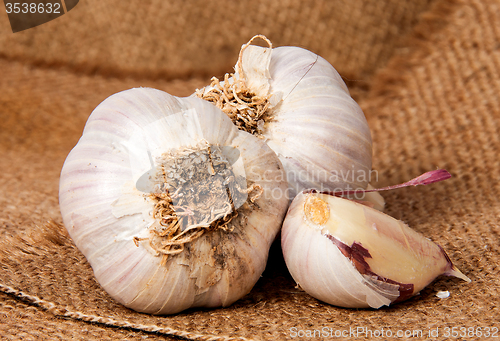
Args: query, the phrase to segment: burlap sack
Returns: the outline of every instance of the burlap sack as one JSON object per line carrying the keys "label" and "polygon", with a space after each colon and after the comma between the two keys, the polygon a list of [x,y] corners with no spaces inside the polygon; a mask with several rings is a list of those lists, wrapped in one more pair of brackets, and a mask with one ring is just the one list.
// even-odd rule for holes
{"label": "burlap sack", "polygon": [[[315,330],[329,333],[344,332],[344,339],[363,339],[369,332],[401,332],[414,339],[447,339],[453,328],[460,334],[468,327],[465,338],[478,339],[477,328],[499,328],[499,293],[500,173],[500,2],[493,0],[384,0],[378,1],[348,0],[305,2],[297,1],[152,1],[82,0],[72,11],[55,20],[35,28],[12,34],[6,14],[0,14],[0,335],[7,339],[94,339],[98,340],[177,339],[209,340],[250,339],[262,340],[293,339]],[[374,167],[378,172],[377,187],[402,182],[431,169],[446,168],[454,177],[443,183],[385,193],[388,214],[404,221],[444,247],[457,266],[473,280],[469,285],[457,279],[440,278],[411,300],[380,310],[336,308],[318,301],[296,288],[275,245],[271,251],[269,267],[250,294],[226,309],[190,310],[173,316],[152,316],[136,313],[114,302],[98,285],[86,260],[65,233],[58,207],[58,177],[65,157],[78,140],[90,111],[109,95],[132,87],[151,86],[181,97],[208,83],[210,78],[231,71],[240,46],[256,33],[266,34],[276,45],[294,45],[308,48],[329,60],[340,71],[368,118],[374,142]],[[434,295],[441,290],[448,290],[451,296],[443,300]],[[316,339],[331,338],[316,334]]]}

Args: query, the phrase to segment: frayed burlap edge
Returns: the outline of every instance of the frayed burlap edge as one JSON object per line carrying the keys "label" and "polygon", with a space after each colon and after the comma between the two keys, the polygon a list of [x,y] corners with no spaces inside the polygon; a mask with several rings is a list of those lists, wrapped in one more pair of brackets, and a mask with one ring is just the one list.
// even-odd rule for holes
{"label": "frayed burlap edge", "polygon": [[[89,323],[99,324],[104,326],[128,329],[139,331],[183,338],[191,340],[209,341],[254,340],[247,338],[222,335],[202,334],[168,327],[164,327],[153,324],[144,324],[131,322],[127,319],[100,316],[93,314],[87,314],[51,301],[27,293],[4,283],[0,282],[0,292],[1,292],[17,300],[21,301],[30,305],[38,307],[59,318],[68,318]],[[74,245],[63,225],[57,223],[52,219],[36,227],[38,231],[36,235],[29,233],[25,235],[20,235],[14,236],[10,242],[15,245],[17,241],[22,241],[31,245],[37,245],[41,240],[61,246],[67,244]]]}
{"label": "frayed burlap edge", "polygon": [[116,319],[89,314],[85,314],[81,312],[75,311],[65,307],[60,307],[55,303],[47,301],[35,296],[30,295],[0,283],[0,291],[4,293],[15,297],[45,310],[57,317],[65,317],[92,323],[96,323],[109,326],[125,328],[149,332],[158,333],[186,338],[193,340],[211,341],[220,340],[228,341],[231,340],[252,340],[242,337],[236,337],[207,335],[193,333],[186,331],[178,330],[166,327],[161,327],[154,325],[149,325],[133,323],[125,320]]}
{"label": "frayed burlap edge", "polygon": [[253,340],[243,337],[236,337],[222,336],[199,334],[166,327],[160,327],[153,324],[149,325],[134,323],[125,320],[99,316],[91,314],[85,314],[81,312],[74,311],[66,307],[60,307],[55,303],[44,300],[36,296],[30,295],[9,286],[0,283],[0,291],[6,294],[41,308],[57,317],[64,317],[91,323],[95,323],[107,326],[126,328],[141,331],[164,334],[168,336],[174,336],[186,338],[191,340],[212,341],[221,340],[225,341],[236,340]]}

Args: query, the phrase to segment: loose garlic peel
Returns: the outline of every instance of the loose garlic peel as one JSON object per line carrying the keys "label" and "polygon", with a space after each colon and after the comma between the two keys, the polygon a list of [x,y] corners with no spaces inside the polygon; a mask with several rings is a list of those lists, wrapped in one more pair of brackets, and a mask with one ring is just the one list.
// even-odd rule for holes
{"label": "loose garlic peel", "polygon": [[206,307],[227,306],[249,292],[264,270],[270,245],[278,232],[288,204],[287,198],[272,196],[273,191],[283,192],[288,188],[280,160],[263,141],[236,128],[225,114],[211,104],[196,98],[177,98],[155,89],[131,89],[111,96],[99,105],[90,116],[81,139],[68,156],[62,169],[60,183],[60,206],[64,223],[76,245],[89,262],[99,283],[114,299],[134,310],[156,314],[172,314],[191,307]]}
{"label": "loose garlic peel", "polygon": [[[242,46],[234,74],[226,74],[223,82],[213,77],[211,85],[196,91],[195,95],[213,103],[224,111],[238,127],[264,139],[281,160],[288,177],[290,199],[303,190],[314,188],[320,191],[329,191],[366,188],[370,178],[372,145],[369,127],[362,111],[355,101],[350,97],[347,87],[338,73],[326,60],[311,52],[297,47],[279,47],[273,49],[270,41],[263,36],[256,36],[246,44]],[[250,45],[255,38],[262,38],[268,43],[268,48]],[[373,194],[369,197],[381,198],[379,194]]]}
{"label": "loose garlic peel", "polygon": [[307,292],[314,297],[330,304],[344,307],[355,308],[371,307],[376,308],[406,299],[416,294],[440,275],[454,276],[469,281],[467,277],[455,268],[442,248],[413,230],[404,223],[367,206],[326,194],[310,193],[302,193],[295,198],[290,207],[282,228],[282,249],[287,266],[295,281]]}

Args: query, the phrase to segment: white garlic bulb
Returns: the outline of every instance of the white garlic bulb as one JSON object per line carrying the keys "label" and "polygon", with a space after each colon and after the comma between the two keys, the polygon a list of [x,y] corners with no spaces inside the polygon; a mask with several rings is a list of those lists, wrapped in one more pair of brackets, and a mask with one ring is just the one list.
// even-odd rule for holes
{"label": "white garlic bulb", "polygon": [[[297,47],[280,47],[272,49],[269,40],[262,36],[255,36],[250,42],[242,47],[235,75],[227,75],[222,83],[214,78],[211,85],[196,92],[197,96],[212,102],[228,114],[240,128],[262,137],[277,154],[286,170],[290,189],[288,196],[292,198],[302,190],[313,188],[319,191],[330,191],[366,188],[370,180],[372,145],[369,127],[362,111],[356,102],[352,99],[346,86],[338,73],[326,60],[311,52]],[[255,37],[260,37],[267,41],[270,47],[266,48],[250,45]]]}
{"label": "white garlic bulb", "polygon": [[379,307],[404,300],[416,294],[441,274],[454,276],[470,282],[468,278],[454,267],[450,259],[442,248],[410,228],[404,223],[374,209],[352,201],[327,194],[311,193],[300,193],[292,202],[284,222],[282,232],[282,248],[286,264],[294,280],[308,293],[315,298],[333,305],[351,308]]}
{"label": "white garlic bulb", "polygon": [[60,178],[60,206],[64,223],[76,245],[88,260],[99,283],[114,299],[134,310],[156,314],[172,314],[191,307],[206,307],[227,306],[249,292],[265,268],[269,248],[281,226],[288,202],[283,196],[273,195],[273,191],[282,192],[287,188],[286,178],[276,154],[261,140],[236,128],[226,115],[214,106],[197,98],[177,98],[159,90],[142,88],[123,91],[108,98],[95,109],[89,118],[82,137],[65,161]]}

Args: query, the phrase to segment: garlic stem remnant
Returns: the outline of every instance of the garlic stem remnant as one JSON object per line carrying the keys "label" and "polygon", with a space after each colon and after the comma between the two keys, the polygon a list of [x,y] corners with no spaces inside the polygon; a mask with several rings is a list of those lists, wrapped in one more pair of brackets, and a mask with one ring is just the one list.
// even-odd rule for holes
{"label": "garlic stem remnant", "polygon": [[[319,191],[332,191],[350,188],[365,189],[370,181],[372,143],[369,128],[363,113],[355,101],[350,97],[347,87],[338,73],[326,60],[311,52],[297,47],[284,47],[272,48],[271,42],[263,36],[256,36],[241,48],[240,54],[233,74],[226,74],[223,81],[213,78],[211,85],[196,91],[194,95],[214,104],[228,115],[239,128],[262,138],[279,157],[285,169],[289,185],[288,197],[292,198],[303,190],[314,188]],[[267,42],[268,48],[251,45],[255,38],[261,38]],[[378,198],[378,193],[370,196]]]}
{"label": "garlic stem remnant", "polygon": [[239,130],[222,111],[209,103],[195,97],[178,98],[158,90],[141,88],[120,92],[104,100],[90,115],[82,136],[65,161],[60,177],[59,200],[64,224],[76,245],[89,262],[100,285],[117,301],[134,310],[155,314],[173,314],[192,307],[214,307],[230,305],[250,291],[264,270],[270,246],[279,230],[289,202],[285,196],[275,196],[274,192],[283,193],[288,187],[282,165],[276,155],[261,139]]}
{"label": "garlic stem remnant", "polygon": [[[419,176],[401,184],[389,186],[381,188],[375,188],[369,184],[366,189],[350,190],[326,191],[320,193],[325,194],[333,195],[341,197],[355,201],[376,209],[383,212],[385,202],[382,196],[378,195],[378,192],[390,190],[412,186],[425,185],[445,180],[451,178],[451,174],[447,171],[443,169],[436,169],[438,170],[429,171]],[[352,194],[364,194],[364,200],[358,200],[353,197]],[[316,193],[318,191],[311,189],[303,192],[312,192]]]}
{"label": "garlic stem remnant", "polygon": [[264,120],[268,114],[269,103],[267,97],[262,98],[250,92],[241,79],[234,80],[234,78],[229,79],[230,75],[226,74],[223,83],[213,76],[210,86],[211,90],[204,94],[198,90],[196,94],[201,98],[214,104],[229,116],[235,125],[240,129],[262,138],[262,131],[264,127]]}
{"label": "garlic stem remnant", "polygon": [[470,282],[468,278],[455,268],[450,259],[442,248],[410,228],[404,223],[374,209],[352,201],[327,194],[311,193],[301,193],[292,202],[283,225],[282,234],[282,249],[287,266],[293,278],[304,290],[314,297],[330,304],[343,307],[356,308],[370,307],[377,308],[404,300],[416,294],[440,275],[454,276]]}
{"label": "garlic stem remnant", "polygon": [[[196,90],[195,95],[214,104],[230,117],[234,124],[240,129],[260,137],[264,126],[264,119],[270,119],[269,113],[270,103],[269,85],[266,81],[256,84],[256,88],[246,84],[254,79],[247,80],[242,65],[243,53],[257,37],[266,41],[270,49],[263,50],[263,54],[252,53],[247,59],[249,64],[256,65],[261,61],[259,73],[267,73],[266,69],[268,61],[272,48],[272,43],[265,36],[257,35],[252,38],[249,42],[242,47],[236,67],[236,74],[225,74],[223,82],[220,82],[217,77],[213,77],[211,85],[203,90]],[[250,60],[254,58],[257,60]]]}

